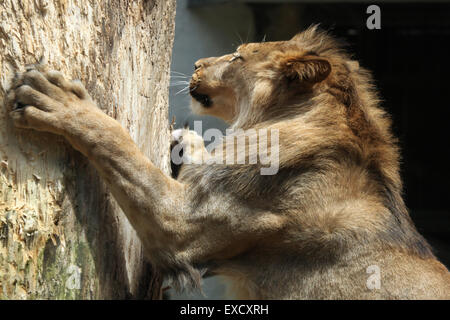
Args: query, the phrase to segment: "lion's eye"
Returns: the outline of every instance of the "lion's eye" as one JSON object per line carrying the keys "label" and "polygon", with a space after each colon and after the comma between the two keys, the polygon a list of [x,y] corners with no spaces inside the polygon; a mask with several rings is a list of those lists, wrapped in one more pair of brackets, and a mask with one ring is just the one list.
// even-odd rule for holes
{"label": "lion's eye", "polygon": [[232,62],[236,60],[237,59],[243,59],[243,58],[240,53],[237,52],[233,54],[233,57],[228,61],[231,62]]}

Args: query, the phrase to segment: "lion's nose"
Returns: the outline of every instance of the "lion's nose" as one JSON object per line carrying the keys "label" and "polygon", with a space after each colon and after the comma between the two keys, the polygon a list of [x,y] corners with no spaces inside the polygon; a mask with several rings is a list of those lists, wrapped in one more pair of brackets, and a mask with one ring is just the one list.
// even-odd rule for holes
{"label": "lion's nose", "polygon": [[194,64],[194,69],[197,70],[200,68],[206,68],[214,62],[215,58],[204,58],[197,60]]}
{"label": "lion's nose", "polygon": [[194,64],[194,70],[198,70],[198,69],[203,67],[203,69],[206,65],[206,59],[202,58],[204,59],[201,59],[197,60]]}

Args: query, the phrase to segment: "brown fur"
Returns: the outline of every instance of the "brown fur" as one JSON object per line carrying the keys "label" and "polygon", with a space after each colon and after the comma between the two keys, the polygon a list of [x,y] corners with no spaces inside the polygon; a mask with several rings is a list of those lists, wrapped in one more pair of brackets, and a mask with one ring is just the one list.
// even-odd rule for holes
{"label": "brown fur", "polygon": [[[183,283],[197,285],[203,270],[229,277],[234,283],[238,296],[242,298],[305,299],[450,299],[450,277],[446,268],[436,260],[429,246],[411,222],[401,196],[402,186],[399,174],[399,154],[389,118],[380,107],[369,73],[352,60],[331,37],[313,27],[299,34],[290,41],[242,45],[234,55],[199,60],[191,82],[192,95],[205,104],[193,101],[193,111],[218,116],[229,122],[234,129],[279,129],[279,173],[270,177],[259,173],[262,164],[231,165],[219,164],[182,166],[178,182],[165,176],[142,155],[126,132],[113,120],[95,109],[88,97],[75,93],[67,81],[57,87],[45,81],[49,74],[27,73],[19,78],[7,101],[36,106],[12,111],[16,125],[62,134],[92,161],[106,181],[143,242],[148,256],[156,266]],[[380,289],[369,289],[366,284],[369,275],[366,271],[372,264],[380,268],[381,284]],[[200,137],[185,134],[185,144]],[[104,132],[101,139],[96,138],[95,132]]]}

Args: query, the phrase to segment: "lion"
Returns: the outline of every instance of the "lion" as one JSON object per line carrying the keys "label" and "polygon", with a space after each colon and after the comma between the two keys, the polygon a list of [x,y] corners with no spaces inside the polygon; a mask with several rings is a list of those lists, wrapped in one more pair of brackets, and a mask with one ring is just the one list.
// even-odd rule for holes
{"label": "lion", "polygon": [[[176,131],[174,139],[182,145],[194,145],[196,149],[182,159],[207,155],[207,161],[181,165],[177,180],[164,174],[143,155],[124,128],[115,120],[98,109],[81,83],[66,80],[61,73],[37,66],[17,76],[6,100],[15,126],[59,134],[91,161],[107,184],[137,233],[152,264],[181,287],[199,287],[204,273],[226,276],[233,284],[235,297],[249,299],[450,299],[450,276],[446,267],[437,260],[427,242],[414,227],[402,198],[402,184],[399,172],[399,150],[391,129],[391,120],[382,108],[369,72],[352,59],[332,36],[316,27],[312,27],[285,41],[242,44],[233,54],[197,60],[190,85],[193,112],[217,116],[228,122],[234,133],[227,137],[208,155],[200,138],[188,130]],[[277,134],[275,155],[279,163],[276,174],[262,174],[263,164],[251,145],[260,140],[261,128]],[[217,154],[227,155],[228,147],[249,130],[254,133],[245,137],[244,163],[228,163],[217,158]]]}

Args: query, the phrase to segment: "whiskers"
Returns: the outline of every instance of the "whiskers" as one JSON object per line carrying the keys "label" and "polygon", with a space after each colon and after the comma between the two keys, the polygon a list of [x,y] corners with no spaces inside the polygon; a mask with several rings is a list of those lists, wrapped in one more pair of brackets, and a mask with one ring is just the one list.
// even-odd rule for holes
{"label": "whiskers", "polygon": [[[236,48],[239,47],[239,46],[249,42],[250,34],[252,29],[252,25],[250,24],[249,23],[247,31],[246,40],[244,41],[241,35],[236,28],[235,30],[234,28],[234,33],[237,38],[238,42],[238,45],[237,43]],[[235,43],[231,44],[234,45],[234,44]]]}
{"label": "whiskers", "polygon": [[183,86],[183,88],[177,92],[176,91],[175,95],[188,93],[189,91],[190,83],[189,79],[191,77],[183,73],[175,71],[171,71],[171,82],[170,87],[174,87]]}
{"label": "whiskers", "polygon": [[182,94],[187,94],[189,91],[189,85],[187,85],[187,86],[183,88],[177,92],[176,91],[175,95]]}
{"label": "whiskers", "polygon": [[244,42],[242,38],[237,30],[234,31],[234,32],[236,36],[237,36],[239,41],[239,45],[245,44],[244,43]]}
{"label": "whiskers", "polygon": [[188,78],[191,77],[183,73],[175,71],[171,71],[171,79],[172,77],[183,78]]}

